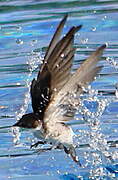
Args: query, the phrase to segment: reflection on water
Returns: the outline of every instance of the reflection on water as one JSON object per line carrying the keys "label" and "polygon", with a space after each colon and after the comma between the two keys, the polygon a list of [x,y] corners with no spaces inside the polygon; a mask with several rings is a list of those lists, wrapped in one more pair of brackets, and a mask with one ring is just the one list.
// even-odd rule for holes
{"label": "reflection on water", "polygon": [[[30,1],[11,1],[0,1],[0,13],[1,17],[0,26],[0,98],[0,133],[1,137],[0,156],[0,179],[46,179],[62,179],[66,180],[73,179],[116,179],[118,176],[117,172],[118,156],[117,145],[118,147],[118,116],[117,112],[118,106],[118,94],[117,90],[118,76],[118,41],[117,34],[118,28],[117,24],[118,20],[118,5],[117,0],[77,1],[73,0],[59,1],[60,0],[52,1],[45,0],[45,1],[34,0]],[[81,108],[79,108],[75,118],[72,122],[70,122],[76,134],[76,140],[79,146],[77,152],[84,167],[80,168],[75,164],[61,151],[57,150],[53,150],[50,152],[44,152],[38,155],[35,150],[31,150],[30,147],[31,143],[35,142],[30,131],[25,131],[19,132],[19,130],[14,131],[16,139],[14,139],[13,134],[9,128],[6,128],[11,125],[27,111],[32,111],[30,99],[30,82],[36,74],[41,63],[45,51],[60,19],[65,13],[69,13],[69,19],[64,29],[64,33],[73,25],[78,25],[82,23],[83,27],[80,32],[76,34],[75,41],[76,53],[73,68],[74,72],[84,59],[100,45],[106,43],[108,46],[104,54],[100,64],[104,66],[98,77],[86,91],[86,93],[81,98]]]}

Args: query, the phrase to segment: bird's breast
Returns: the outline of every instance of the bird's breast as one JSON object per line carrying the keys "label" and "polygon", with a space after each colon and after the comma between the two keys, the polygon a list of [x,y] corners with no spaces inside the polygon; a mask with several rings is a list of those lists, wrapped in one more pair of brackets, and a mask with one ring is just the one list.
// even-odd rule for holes
{"label": "bird's breast", "polygon": [[73,137],[74,133],[73,133],[72,129],[64,124],[60,123],[54,123],[56,124],[51,125],[53,124],[48,124],[47,128],[47,132],[46,137],[45,137],[47,141],[49,140],[57,142],[63,144],[73,144]]}

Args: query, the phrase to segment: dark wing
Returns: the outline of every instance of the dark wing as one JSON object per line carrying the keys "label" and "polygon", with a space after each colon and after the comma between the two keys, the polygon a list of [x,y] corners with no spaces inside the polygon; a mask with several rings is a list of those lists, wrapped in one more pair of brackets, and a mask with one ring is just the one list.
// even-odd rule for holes
{"label": "dark wing", "polygon": [[[82,26],[78,26],[76,27],[72,27],[66,35],[66,36],[61,39],[57,44],[53,50],[47,61],[46,61],[44,65],[45,66],[47,66],[49,71],[50,71],[51,75],[51,84],[50,82],[51,87],[50,87],[54,94],[54,90],[56,93],[60,91],[60,90],[68,80],[69,78],[72,65],[72,61],[74,56],[74,49],[73,47],[74,35],[81,27]],[[44,71],[44,66],[43,68],[41,70],[42,75]],[[40,74],[39,73],[38,78],[40,78]]]}
{"label": "dark wing", "polygon": [[38,78],[37,80],[33,79],[31,86],[31,92],[32,106],[34,113],[35,113],[39,114],[40,120],[43,119],[44,112],[46,107],[47,106],[50,99],[50,86],[51,76],[50,72],[49,72],[47,67],[45,65],[44,69],[44,73],[42,75],[41,73],[40,79]]}
{"label": "dark wing", "polygon": [[75,113],[76,107],[79,103],[80,102],[75,100],[77,100],[75,95],[79,92],[80,93],[82,93],[82,88],[87,86],[90,82],[92,82],[99,71],[101,70],[102,66],[97,66],[98,61],[99,61],[104,49],[106,48],[106,45],[104,45],[100,47],[86,60],[77,70],[70,78],[68,81],[54,98],[53,100],[46,109],[44,122],[51,122],[49,123],[62,122],[72,120],[73,117]]}
{"label": "dark wing", "polygon": [[68,16],[66,14],[59,24],[55,32],[49,45],[44,58],[45,61],[48,59],[51,53],[58,42],[60,38],[62,30],[63,30],[63,28]]}
{"label": "dark wing", "polygon": [[72,64],[72,60],[74,55],[74,50],[73,45],[74,35],[81,27],[82,26],[72,27],[70,30],[60,41],[58,40],[66,19],[66,17],[64,17],[64,18],[60,23],[55,34],[54,35],[53,39],[50,44],[48,50],[47,55],[46,55],[40,71],[38,74],[37,79],[32,81],[31,90],[32,105],[34,113],[38,113],[40,115],[40,119],[43,119],[43,116],[46,108],[49,103],[49,102],[53,95],[59,91],[65,84],[68,80],[70,76],[70,72]]}

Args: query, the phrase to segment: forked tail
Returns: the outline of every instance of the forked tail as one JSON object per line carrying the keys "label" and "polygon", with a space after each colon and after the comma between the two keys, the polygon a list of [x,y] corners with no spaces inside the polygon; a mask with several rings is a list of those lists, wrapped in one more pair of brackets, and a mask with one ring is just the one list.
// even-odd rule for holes
{"label": "forked tail", "polygon": [[69,148],[68,148],[64,146],[64,150],[66,154],[70,155],[74,162],[75,162],[81,167],[82,166],[79,160],[74,147],[72,146]]}

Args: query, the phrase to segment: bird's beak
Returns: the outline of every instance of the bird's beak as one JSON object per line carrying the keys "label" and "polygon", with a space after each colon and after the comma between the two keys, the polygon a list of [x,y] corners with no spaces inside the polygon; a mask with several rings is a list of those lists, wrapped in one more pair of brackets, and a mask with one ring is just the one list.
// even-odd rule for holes
{"label": "bird's beak", "polygon": [[0,127],[0,129],[5,129],[13,127],[14,126],[2,126],[4,127]]}

